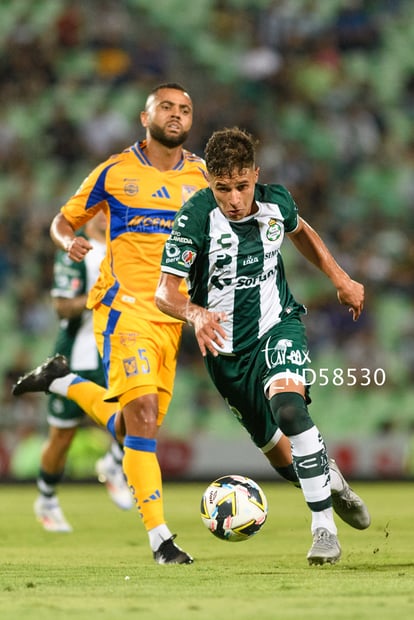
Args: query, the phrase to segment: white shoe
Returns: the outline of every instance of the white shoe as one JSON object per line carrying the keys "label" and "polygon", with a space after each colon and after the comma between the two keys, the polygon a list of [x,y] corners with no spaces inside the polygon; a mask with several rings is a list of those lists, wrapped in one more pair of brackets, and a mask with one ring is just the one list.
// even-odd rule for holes
{"label": "white shoe", "polygon": [[310,565],[321,565],[327,563],[333,564],[339,561],[341,554],[341,548],[337,536],[331,533],[325,528],[320,527],[316,529],[313,535],[313,543],[311,548],[307,555],[307,558]]}
{"label": "white shoe", "polygon": [[132,494],[128,487],[122,468],[116,463],[111,455],[107,454],[96,462],[95,467],[99,482],[105,484],[109,494],[114,503],[122,510],[128,510],[132,508],[133,504],[133,499]]}
{"label": "white shoe", "polygon": [[34,504],[34,510],[36,517],[46,531],[55,532],[72,532],[72,528],[65,518],[62,510],[56,497],[48,498],[39,495]]}

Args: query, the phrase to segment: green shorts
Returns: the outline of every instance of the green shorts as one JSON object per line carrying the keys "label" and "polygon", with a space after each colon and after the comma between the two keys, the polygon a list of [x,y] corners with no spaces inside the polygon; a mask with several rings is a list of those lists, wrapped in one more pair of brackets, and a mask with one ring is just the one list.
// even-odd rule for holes
{"label": "green shorts", "polygon": [[[271,328],[257,343],[254,348],[232,355],[220,355],[216,357],[210,354],[204,358],[209,374],[218,390],[229,406],[235,416],[248,432],[256,445],[266,453],[277,443],[280,433],[272,412],[266,393],[271,382],[276,378],[295,378],[303,384],[302,372],[310,363],[305,328],[300,318],[294,316],[284,320]],[[308,386],[305,386],[306,398],[308,403],[310,402]]]}
{"label": "green shorts", "polygon": [[[58,428],[72,428],[80,425],[84,419],[86,414],[75,402],[58,395],[50,394],[48,401],[48,412],[47,421],[49,425]],[[79,371],[80,376],[86,379],[94,382],[101,386],[105,387],[105,380],[103,371],[100,367],[99,369],[87,371]]]}

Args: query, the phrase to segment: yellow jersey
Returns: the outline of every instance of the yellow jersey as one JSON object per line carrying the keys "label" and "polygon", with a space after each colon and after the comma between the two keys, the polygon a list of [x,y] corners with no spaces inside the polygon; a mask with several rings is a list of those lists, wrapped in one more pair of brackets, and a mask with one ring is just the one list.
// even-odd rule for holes
{"label": "yellow jersey", "polygon": [[96,167],[84,181],[74,196],[61,208],[61,212],[76,230],[82,226],[100,210],[105,210],[108,223],[106,235],[107,243],[106,255],[101,264],[99,278],[89,293],[88,307],[93,308],[100,303],[120,311],[133,311],[139,313],[140,318],[158,322],[177,322],[177,320],[160,312],[154,302],[154,295],[159,280],[161,259],[165,242],[172,228],[174,217],[182,205],[197,191],[207,186],[206,171],[204,160],[184,149],[179,163],[171,170],[161,171],[154,167],[146,157],[144,140],[111,157]]}

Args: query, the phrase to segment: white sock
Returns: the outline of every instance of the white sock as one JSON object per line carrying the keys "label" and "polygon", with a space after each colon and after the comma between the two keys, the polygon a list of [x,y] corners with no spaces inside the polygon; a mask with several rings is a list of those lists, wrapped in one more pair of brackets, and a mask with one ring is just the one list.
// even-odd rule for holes
{"label": "white sock", "polygon": [[67,397],[68,388],[76,377],[78,376],[74,373],[70,373],[64,376],[54,379],[51,383],[48,389],[49,392],[60,395],[60,396]]}
{"label": "white sock", "polygon": [[319,512],[312,512],[312,520],[311,529],[312,535],[317,528],[325,528],[331,533],[337,535],[337,528],[334,521],[332,508],[329,508]]}
{"label": "white sock", "polygon": [[37,481],[37,487],[41,495],[42,495],[49,498],[49,499],[55,496],[56,494],[56,485],[51,485],[45,482],[42,478],[38,478]]}
{"label": "white sock", "polygon": [[[313,477],[302,477],[300,469],[297,471],[301,486],[307,504],[324,501],[331,496],[331,489],[327,472],[321,469],[320,461],[322,460],[322,455],[325,449],[321,436],[316,426],[314,426],[309,429],[297,435],[289,437],[292,447],[292,455],[295,460],[299,459],[304,460],[305,467],[310,471],[310,465],[319,463],[319,471],[316,471]],[[306,465],[306,459],[309,454],[309,466]]]}
{"label": "white sock", "polygon": [[123,458],[124,454],[123,448],[120,446],[118,442],[114,441],[111,444],[110,451],[114,461],[116,464],[121,465],[122,463]]}
{"label": "white sock", "polygon": [[152,551],[157,551],[161,544],[166,540],[170,539],[173,536],[166,524],[162,524],[148,531],[149,540]]}

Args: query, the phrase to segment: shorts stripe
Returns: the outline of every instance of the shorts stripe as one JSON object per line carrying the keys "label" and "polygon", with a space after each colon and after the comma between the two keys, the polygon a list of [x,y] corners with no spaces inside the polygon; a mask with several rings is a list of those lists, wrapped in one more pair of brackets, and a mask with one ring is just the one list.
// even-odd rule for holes
{"label": "shorts stripe", "polygon": [[111,352],[111,344],[110,337],[113,333],[116,327],[118,321],[122,312],[111,309],[109,313],[107,322],[105,330],[103,333],[104,338],[103,349],[103,354],[102,359],[105,377],[106,384],[108,384],[109,368]]}
{"label": "shorts stripe", "polygon": [[119,282],[115,282],[113,286],[107,291],[105,295],[101,301],[102,304],[106,306],[111,306],[114,299],[120,287]]}
{"label": "shorts stripe", "polygon": [[278,428],[273,436],[268,443],[264,446],[260,448],[263,453],[265,454],[270,451],[273,447],[277,445],[283,434],[281,430]]}
{"label": "shorts stripe", "polygon": [[70,419],[63,419],[56,417],[51,414],[47,415],[47,421],[49,425],[59,429],[68,429],[78,427],[84,419],[84,416]]}
{"label": "shorts stripe", "polygon": [[264,385],[264,389],[265,393],[267,393],[271,384],[277,380],[284,379],[286,383],[292,380],[297,385],[305,385],[305,381],[302,375],[294,373],[288,369],[289,370],[277,372],[269,377]]}

